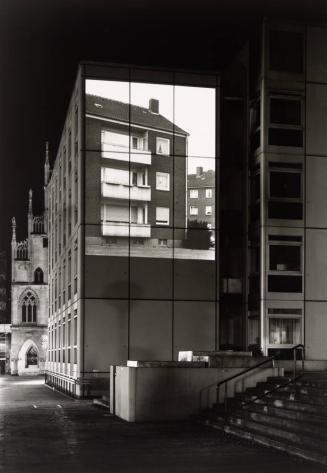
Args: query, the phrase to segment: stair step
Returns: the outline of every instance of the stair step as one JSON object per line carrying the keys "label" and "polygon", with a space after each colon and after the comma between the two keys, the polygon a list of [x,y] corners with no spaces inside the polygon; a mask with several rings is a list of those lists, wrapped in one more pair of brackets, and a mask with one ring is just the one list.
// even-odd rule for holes
{"label": "stair step", "polygon": [[271,376],[267,377],[267,382],[273,384],[286,384],[292,381],[292,378],[283,376]]}
{"label": "stair step", "polygon": [[317,425],[311,422],[307,422],[303,419],[292,419],[284,417],[278,416],[271,412],[258,412],[252,409],[243,409],[233,413],[230,418],[242,418],[261,423],[278,428],[292,432],[302,433],[305,435],[310,435],[314,437],[325,438],[327,441],[327,422]]}
{"label": "stair step", "polygon": [[256,402],[249,405],[244,409],[260,413],[265,413],[269,415],[283,418],[293,420],[304,422],[311,424],[317,425],[326,426],[326,433],[327,431],[327,412],[322,411],[319,415],[303,411],[293,410],[283,407],[276,407],[263,402],[263,403]]}
{"label": "stair step", "polygon": [[320,438],[311,436],[298,431],[290,430],[286,430],[283,428],[241,417],[234,416],[229,419],[228,424],[243,428],[244,429],[253,432],[278,438],[284,442],[302,447],[313,449],[317,451],[326,452],[327,442],[327,438]]}
{"label": "stair step", "polygon": [[218,422],[216,423],[208,423],[207,421],[206,425],[207,425],[220,430],[224,430],[225,432],[248,440],[254,441],[268,447],[272,447],[303,458],[309,460],[321,463],[327,466],[327,456],[322,452],[309,448],[300,447],[296,445],[291,444],[282,442],[278,437],[270,436],[263,434],[242,429],[242,428],[226,424],[222,426],[222,424]]}

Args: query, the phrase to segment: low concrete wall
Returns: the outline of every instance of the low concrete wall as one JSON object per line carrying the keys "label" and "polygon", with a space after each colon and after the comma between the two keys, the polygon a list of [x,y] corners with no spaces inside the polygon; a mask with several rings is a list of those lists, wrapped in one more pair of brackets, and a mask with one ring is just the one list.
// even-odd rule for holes
{"label": "low concrete wall", "polygon": [[[241,368],[151,368],[116,366],[115,384],[111,383],[110,397],[111,412],[123,419],[131,422],[152,421],[163,421],[189,418],[190,415],[199,413],[202,409],[210,407],[216,402],[216,386],[218,382],[245,370]],[[233,397],[236,392],[240,392],[249,387],[255,386],[258,381],[264,381],[269,376],[283,374],[276,368],[268,367],[255,370],[234,381],[228,383],[228,396]],[[224,399],[225,391],[223,386],[219,395],[221,403]]]}

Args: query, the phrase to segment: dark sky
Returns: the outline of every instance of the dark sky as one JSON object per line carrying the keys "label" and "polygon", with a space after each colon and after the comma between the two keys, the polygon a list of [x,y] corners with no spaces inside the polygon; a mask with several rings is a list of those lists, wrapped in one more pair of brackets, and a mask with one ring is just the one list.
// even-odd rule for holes
{"label": "dark sky", "polygon": [[27,198],[28,189],[32,186],[35,196],[35,212],[39,211],[42,199],[44,142],[49,139],[52,160],[54,159],[79,61],[86,60],[197,69],[219,69],[227,62],[231,52],[237,50],[262,15],[292,18],[306,18],[319,21],[326,17],[326,0],[286,0],[282,1],[218,0],[128,0],[0,0],[0,249],[7,247],[10,235],[10,220],[13,215],[17,216],[18,238],[25,238]]}

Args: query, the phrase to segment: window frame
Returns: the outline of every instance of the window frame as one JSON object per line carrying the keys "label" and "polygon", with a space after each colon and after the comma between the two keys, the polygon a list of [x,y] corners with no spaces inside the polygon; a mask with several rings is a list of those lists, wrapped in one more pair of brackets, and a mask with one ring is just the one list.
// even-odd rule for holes
{"label": "window frame", "polygon": [[[197,189],[189,189],[189,195],[190,199],[195,199],[199,198],[199,190]],[[197,195],[191,195],[192,193],[195,194]]]}
{"label": "window frame", "polygon": [[[294,345],[302,342],[303,326],[303,316],[296,314],[277,314],[279,313],[273,314],[269,314],[268,312],[267,317],[267,348],[292,348]],[[270,340],[270,320],[291,320],[295,321],[299,323],[299,334],[297,342],[287,343],[272,343]],[[293,339],[294,337],[294,331],[293,333]]]}
{"label": "window frame", "polygon": [[[270,147],[279,149],[284,148],[289,149],[302,150],[304,146],[304,130],[305,112],[304,97],[299,94],[294,95],[290,94],[280,94],[272,92],[268,92],[267,97],[267,130],[266,135],[267,145]],[[289,100],[296,101],[300,101],[300,113],[301,113],[299,125],[294,124],[276,123],[272,122],[271,117],[271,101],[274,99]],[[271,129],[287,131],[298,131],[302,132],[302,145],[298,146],[289,144],[280,144],[282,145],[274,144],[269,142],[269,135]]]}
{"label": "window frame", "polygon": [[[170,173],[166,172],[162,172],[160,171],[156,172],[156,190],[169,192],[170,190]],[[165,188],[159,186],[158,183],[158,179],[160,176],[167,177],[167,187]]]}
{"label": "window frame", "polygon": [[[162,225],[169,226],[170,216],[170,208],[168,207],[156,207],[156,225]],[[159,220],[158,217],[158,212],[159,208],[161,210],[167,210],[168,212],[168,219],[164,220]]]}
{"label": "window frame", "polygon": [[206,188],[205,191],[205,198],[213,198],[213,189],[211,188]]}
{"label": "window frame", "polygon": [[[212,214],[213,211],[212,210],[212,205],[206,205],[205,208],[205,215],[208,216],[212,216],[213,212]],[[207,210],[210,208],[210,211]]]}
{"label": "window frame", "polygon": [[[198,209],[199,211],[198,207],[194,206],[190,206],[189,210],[190,214],[190,216],[198,216],[198,212],[199,214]],[[193,212],[192,209],[195,209],[196,211],[197,212]]]}
{"label": "window frame", "polygon": [[[171,139],[167,138],[156,136],[156,154],[162,156],[160,155],[166,156],[170,156],[170,140]],[[168,152],[166,153],[161,153],[158,151],[158,147],[159,143],[158,143],[160,140],[166,143],[168,148]]]}

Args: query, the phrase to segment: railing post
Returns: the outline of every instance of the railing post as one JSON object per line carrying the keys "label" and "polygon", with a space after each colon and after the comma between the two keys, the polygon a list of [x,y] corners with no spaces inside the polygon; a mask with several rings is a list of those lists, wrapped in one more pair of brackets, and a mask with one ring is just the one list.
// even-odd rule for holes
{"label": "railing post", "polygon": [[296,349],[293,349],[293,377],[295,380],[296,374]]}
{"label": "railing post", "polygon": [[225,386],[224,402],[224,405],[225,413],[227,413],[227,402],[228,388],[228,384],[226,381]]}

